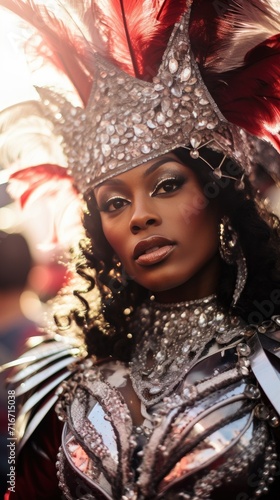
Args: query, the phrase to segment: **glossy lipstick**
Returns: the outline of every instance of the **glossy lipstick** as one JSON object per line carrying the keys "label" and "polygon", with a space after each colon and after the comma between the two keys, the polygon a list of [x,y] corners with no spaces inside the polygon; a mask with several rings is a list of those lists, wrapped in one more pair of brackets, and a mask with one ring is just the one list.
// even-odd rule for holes
{"label": "glossy lipstick", "polygon": [[142,266],[148,266],[156,264],[163,260],[173,251],[175,244],[170,240],[160,236],[154,236],[141,241],[136,245],[134,250],[133,257],[138,264]]}

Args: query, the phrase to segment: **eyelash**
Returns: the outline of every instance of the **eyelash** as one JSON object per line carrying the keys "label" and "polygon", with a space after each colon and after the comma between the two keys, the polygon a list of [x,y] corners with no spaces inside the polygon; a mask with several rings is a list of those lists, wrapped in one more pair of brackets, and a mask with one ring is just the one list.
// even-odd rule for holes
{"label": "eyelash", "polygon": [[102,203],[99,209],[100,212],[113,212],[118,210],[123,207],[115,208],[114,210],[110,210],[110,206],[113,202],[118,200],[123,201],[127,201],[126,199],[119,196],[117,196],[112,198],[111,198],[106,201]]}
{"label": "eyelash", "polygon": [[176,187],[170,191],[166,191],[165,193],[160,193],[160,195],[163,194],[169,194],[175,191],[181,187],[184,183],[185,181],[185,177],[181,176],[173,176],[175,177],[165,178],[160,180],[155,187],[152,193],[152,195],[156,195],[160,188],[161,188],[168,184],[168,183],[171,184],[175,185]]}
{"label": "eyelash", "polygon": [[[186,181],[185,177],[181,176],[176,176],[162,179],[157,183],[150,196],[154,196],[158,194],[158,196],[171,194],[181,188],[185,181]],[[129,203],[126,199],[119,196],[111,198],[101,204],[101,206],[99,209],[100,212],[108,212],[106,213],[114,212],[119,210],[125,206],[126,202]],[[159,193],[157,192],[167,184],[171,184],[175,185],[175,189],[161,193]],[[114,201],[119,201],[124,202],[124,206],[110,210],[110,207]]]}

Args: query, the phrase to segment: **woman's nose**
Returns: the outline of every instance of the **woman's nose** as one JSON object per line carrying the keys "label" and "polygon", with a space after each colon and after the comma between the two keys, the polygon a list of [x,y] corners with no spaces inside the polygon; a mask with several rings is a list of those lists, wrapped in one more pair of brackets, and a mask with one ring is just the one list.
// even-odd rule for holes
{"label": "woman's nose", "polygon": [[142,230],[147,228],[149,226],[155,225],[155,226],[159,225],[161,221],[161,217],[157,212],[152,205],[152,200],[146,202],[142,201],[134,204],[134,210],[130,222],[130,229],[133,234],[135,234]]}

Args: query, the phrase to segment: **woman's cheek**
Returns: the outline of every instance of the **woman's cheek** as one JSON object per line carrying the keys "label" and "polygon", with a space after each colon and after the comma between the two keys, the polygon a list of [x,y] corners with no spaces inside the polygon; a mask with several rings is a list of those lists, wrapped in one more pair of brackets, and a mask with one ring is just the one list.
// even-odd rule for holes
{"label": "woman's cheek", "polygon": [[105,218],[102,218],[102,227],[104,235],[108,243],[113,247],[114,235],[114,231],[112,225],[113,224],[107,223],[109,222],[103,219]]}
{"label": "woman's cheek", "polygon": [[187,203],[182,202],[182,203],[178,205],[178,209],[181,216],[183,220],[186,224],[188,224],[196,217],[202,214],[207,206],[208,206],[209,202],[205,197],[200,194],[198,194],[195,196]]}

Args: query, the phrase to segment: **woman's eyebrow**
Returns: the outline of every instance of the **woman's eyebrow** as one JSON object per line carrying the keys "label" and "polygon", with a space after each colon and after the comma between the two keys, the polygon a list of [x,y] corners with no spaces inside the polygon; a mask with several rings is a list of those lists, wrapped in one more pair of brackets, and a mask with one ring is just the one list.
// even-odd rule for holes
{"label": "woman's eyebrow", "polygon": [[[162,165],[170,162],[177,163],[184,166],[184,164],[175,158],[171,157],[164,157],[166,158],[162,158],[149,167],[144,173],[143,176],[144,178],[150,175]],[[103,187],[113,186],[120,186],[125,184],[125,182],[121,179],[114,177],[105,181],[100,185],[95,188],[95,192],[98,193],[99,189]]]}
{"label": "woman's eyebrow", "polygon": [[172,161],[174,163],[179,163],[177,164],[184,165],[180,161],[175,158],[171,157],[165,157],[156,162],[152,165],[144,172],[143,177],[145,177],[149,175],[162,165],[166,163],[168,163]]}
{"label": "woman's eyebrow", "polygon": [[117,186],[123,185],[126,183],[122,180],[117,178],[111,178],[105,181],[94,189],[95,195],[102,187]]}

